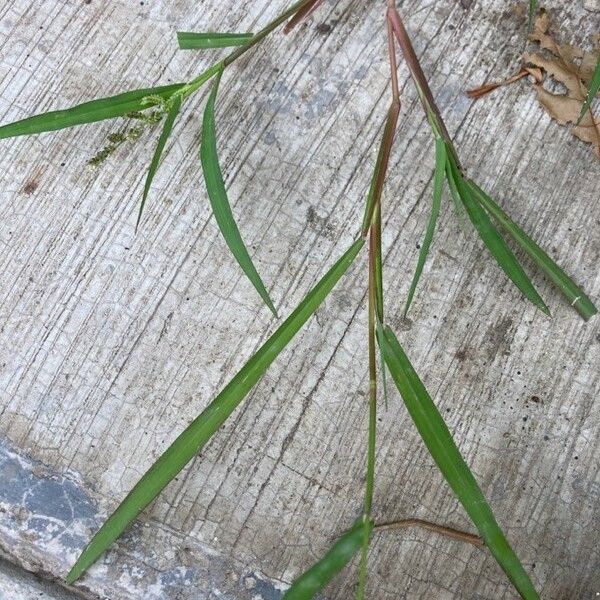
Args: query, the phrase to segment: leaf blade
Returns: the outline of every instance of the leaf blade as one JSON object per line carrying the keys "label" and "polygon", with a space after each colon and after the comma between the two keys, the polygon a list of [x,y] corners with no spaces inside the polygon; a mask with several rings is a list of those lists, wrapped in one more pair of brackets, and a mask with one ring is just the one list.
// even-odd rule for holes
{"label": "leaf blade", "polygon": [[346,566],[361,547],[365,537],[369,537],[373,528],[373,523],[370,519],[366,521],[361,518],[355,523],[353,527],[340,537],[328,551],[323,558],[316,563],[293,582],[292,586],[284,593],[282,600],[310,600],[320,591]]}
{"label": "leaf blade", "polygon": [[537,600],[538,596],[531,581],[498,524],[472,473],[462,457],[440,413],[414,369],[392,330],[387,326],[382,334],[377,337],[382,346],[388,367],[410,415],[419,433],[436,464],[477,528],[484,541],[519,593],[527,600]]}
{"label": "leaf blade", "polygon": [[598,94],[600,90],[600,56],[599,56],[589,88],[586,97],[585,101],[582,107],[581,112],[577,121],[575,125],[579,125],[584,117],[586,112],[589,110],[593,101]]}
{"label": "leaf blade", "polygon": [[500,206],[473,181],[467,179],[467,184],[473,190],[475,198],[502,227],[511,237],[530,257],[536,264],[551,280],[554,284],[586,321],[598,312],[597,308],[585,293],[547,254],[529,235],[516,224]]}
{"label": "leaf blade", "polygon": [[447,156],[445,142],[440,138],[436,138],[436,159],[434,181],[434,188],[432,208],[424,239],[421,246],[415,271],[404,308],[404,317],[406,317],[411,304],[429,252],[433,238],[440,210]]}
{"label": "leaf blade", "polygon": [[232,47],[243,46],[253,38],[254,34],[250,33],[226,33],[208,32],[204,33],[188,32],[177,32],[179,48],[183,50],[194,49],[208,49]]}
{"label": "leaf blade", "polygon": [[498,264],[519,290],[538,308],[550,317],[550,311],[537,291],[515,256],[491,221],[486,212],[473,197],[472,193],[455,164],[451,164],[451,173],[467,213],[471,221],[482,240]]}
{"label": "leaf blade", "polygon": [[151,161],[145,182],[142,199],[141,201],[135,228],[137,232],[148,195],[155,175],[158,168],[163,151],[171,132],[176,118],[180,111],[182,103],[182,96],[176,95],[167,114],[164,125]]}
{"label": "leaf blade", "polygon": [[222,70],[215,76],[215,82],[204,111],[200,157],[206,186],[210,202],[219,228],[231,252],[246,275],[272,313],[277,316],[276,310],[261,278],[253,263],[239,231],[231,209],[218,159],[216,140],[215,113],[215,103]]}
{"label": "leaf blade", "polygon": [[114,96],[102,98],[83,103],[67,109],[47,112],[20,120],[0,127],[0,139],[43,133],[118,117],[156,105],[156,101],[152,102],[149,97],[156,96],[166,99],[170,98],[174,93],[183,88],[185,84],[169,85],[130,91]]}
{"label": "leaf blade", "polygon": [[329,270],[283,323],[248,361],[218,395],[190,425],[181,433],[138,482],[90,541],[67,576],[66,581],[71,584],[82,575],[89,567],[121,534],[139,514],[166,486],[201,449],[233,412],[262,376],[267,369],[321,304],[353,262],[365,242],[359,238]]}

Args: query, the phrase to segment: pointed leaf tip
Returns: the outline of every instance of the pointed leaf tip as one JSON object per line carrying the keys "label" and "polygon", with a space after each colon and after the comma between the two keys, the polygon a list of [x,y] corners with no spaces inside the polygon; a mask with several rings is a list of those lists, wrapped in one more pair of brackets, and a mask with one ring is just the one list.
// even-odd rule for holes
{"label": "pointed leaf tip", "polygon": [[156,172],[158,168],[163,151],[174,124],[176,118],[181,108],[182,100],[181,95],[175,95],[173,99],[172,104],[167,114],[164,125],[155,150],[148,172],[145,183],[142,200],[141,201],[135,227],[135,232],[137,232],[150,188]]}
{"label": "pointed leaf tip", "polygon": [[358,239],[327,272],[290,315],[204,410],[173,442],[138,482],[115,511],[102,526],[83,551],[65,580],[71,584],[80,577],[167,485],[204,446],[218,430],[253,388],[269,367],[326,298],[353,262],[364,245],[364,240]]}
{"label": "pointed leaf tip", "polygon": [[218,159],[216,140],[215,113],[215,103],[223,68],[216,75],[214,85],[210,95],[204,112],[200,153],[201,163],[209,199],[219,228],[231,252],[244,272],[274,316],[277,317],[277,312],[262,280],[254,265],[242,238],[231,209]]}
{"label": "pointed leaf tip", "polygon": [[389,326],[378,332],[378,341],[381,346],[391,375],[414,423],[421,437],[440,471],[472,520],[486,544],[521,596],[527,600],[538,600],[538,595],[529,577],[499,526],[471,471],[461,455],[443,418],[417,374],[395,335]]}

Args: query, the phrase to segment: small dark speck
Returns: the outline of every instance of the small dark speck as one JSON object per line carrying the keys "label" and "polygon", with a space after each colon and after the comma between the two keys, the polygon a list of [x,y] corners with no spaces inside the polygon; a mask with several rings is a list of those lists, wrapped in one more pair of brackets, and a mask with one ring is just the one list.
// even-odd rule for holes
{"label": "small dark speck", "polygon": [[462,350],[458,350],[455,354],[455,357],[457,360],[462,362],[463,361],[467,358],[467,353],[464,349],[460,349]]}
{"label": "small dark speck", "polygon": [[546,441],[550,440],[549,439],[549,436],[548,435],[544,435],[544,438],[542,438]]}
{"label": "small dark speck", "polygon": [[535,403],[540,403],[542,402],[540,397],[536,395],[532,395],[534,396],[531,396],[531,401]]}
{"label": "small dark speck", "polygon": [[529,419],[528,418],[527,416],[524,416],[522,420],[525,422]]}
{"label": "small dark speck", "polygon": [[33,194],[37,188],[38,188],[39,184],[36,180],[29,180],[24,186],[22,192],[28,195],[29,195]]}
{"label": "small dark speck", "polygon": [[578,456],[574,456],[574,459],[577,460],[578,460],[579,457]]}
{"label": "small dark speck", "polygon": [[332,26],[326,23],[322,23],[318,25],[317,25],[316,29],[318,33],[324,35],[328,35],[332,30]]}

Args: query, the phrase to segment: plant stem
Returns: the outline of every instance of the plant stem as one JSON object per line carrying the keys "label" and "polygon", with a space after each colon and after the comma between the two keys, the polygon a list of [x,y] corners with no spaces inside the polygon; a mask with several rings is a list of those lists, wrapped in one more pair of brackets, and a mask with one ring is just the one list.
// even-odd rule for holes
{"label": "plant stem", "polygon": [[[377,423],[377,378],[376,355],[376,333],[378,324],[382,324],[384,316],[381,232],[382,225],[381,212],[381,197],[392,148],[400,107],[399,89],[397,74],[397,66],[392,29],[388,21],[388,48],[392,89],[392,99],[376,165],[363,222],[363,236],[369,233],[368,320],[369,394],[369,418],[365,493],[363,518],[366,520],[371,518],[374,491]],[[368,569],[368,556],[370,537],[366,534],[362,546],[356,600],[364,600]]]}
{"label": "plant stem", "polygon": [[387,18],[402,51],[408,68],[415,85],[422,104],[431,127],[435,133],[443,138],[458,164],[458,160],[450,134],[448,132],[440,112],[436,104],[431,90],[429,86],[413,47],[408,33],[396,8],[393,0],[389,0]]}
{"label": "plant stem", "polygon": [[483,548],[485,545],[481,537],[452,528],[436,524],[425,520],[412,518],[403,520],[378,524],[374,525],[374,531],[378,532],[382,531],[400,529],[412,527],[419,527],[459,541],[469,543],[479,548]]}
{"label": "plant stem", "polygon": [[227,66],[239,58],[255,45],[259,43],[274,30],[297,13],[312,4],[316,0],[302,0],[295,3],[261,30],[246,44],[240,47],[227,56],[224,60],[224,66]]}
{"label": "plant stem", "polygon": [[234,62],[249,50],[260,42],[287,20],[316,1],[314,0],[302,0],[295,3],[277,17],[251,38],[249,42],[233,51],[222,60],[210,67],[176,93],[186,98],[199,89],[203,84],[220,71]]}
{"label": "plant stem", "polygon": [[284,28],[284,33],[287,34],[297,25],[303,20],[307,18],[313,11],[317,9],[322,2],[322,0],[313,0],[311,2],[299,9],[286,25]]}
{"label": "plant stem", "polygon": [[[371,517],[374,491],[376,447],[377,401],[376,337],[377,311],[378,300],[377,296],[376,273],[377,269],[376,259],[378,247],[376,227],[372,226],[370,230],[369,244],[368,297],[368,329],[369,385],[369,416],[366,478],[363,517],[365,521]],[[362,546],[356,600],[364,600],[368,568],[368,553],[370,537],[367,531]],[[379,206],[375,213],[380,214]]]}

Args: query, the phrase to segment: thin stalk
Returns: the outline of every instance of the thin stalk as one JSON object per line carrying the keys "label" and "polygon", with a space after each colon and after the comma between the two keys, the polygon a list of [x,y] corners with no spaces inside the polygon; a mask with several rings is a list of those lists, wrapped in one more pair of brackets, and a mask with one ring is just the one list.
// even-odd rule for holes
{"label": "thin stalk", "polygon": [[392,101],[388,114],[378,154],[376,166],[372,181],[367,203],[365,210],[361,232],[361,237],[366,237],[372,222],[375,207],[379,202],[382,192],[396,130],[400,106],[399,102]]}
{"label": "thin stalk", "polygon": [[289,8],[272,21],[255,35],[246,45],[240,47],[227,56],[224,60],[224,66],[228,66],[243,55],[255,45],[259,43],[273,31],[292,17],[298,12],[314,2],[314,0],[302,0],[295,3]]}
{"label": "thin stalk", "polygon": [[297,25],[304,20],[317,9],[322,2],[322,0],[312,0],[311,2],[299,9],[286,25],[284,28],[284,33],[287,34]]}
{"label": "thin stalk", "polygon": [[451,137],[448,132],[440,112],[435,102],[433,95],[415,52],[408,34],[393,1],[389,0],[388,7],[387,18],[404,56],[407,66],[415,84],[420,99],[431,126],[437,134],[443,138],[448,146],[452,151],[457,162],[458,161]]}
{"label": "thin stalk", "polygon": [[483,548],[485,545],[481,537],[476,535],[445,526],[440,525],[420,519],[412,518],[398,521],[376,524],[374,527],[374,532],[379,532],[414,527],[418,527],[458,541],[469,543],[479,548]]}
{"label": "thin stalk", "polygon": [[[366,522],[371,518],[374,490],[376,446],[377,400],[376,336],[377,312],[376,266],[377,244],[376,228],[372,227],[370,231],[369,245],[368,306],[368,325],[369,329],[368,338],[369,373],[369,418],[366,479],[363,518]],[[364,600],[368,569],[368,556],[370,533],[366,530],[362,546],[356,600]]]}
{"label": "thin stalk", "polygon": [[[392,28],[388,21],[388,50],[391,75],[392,99],[385,128],[363,222],[363,235],[369,234],[368,314],[369,400],[369,419],[367,453],[367,462],[363,519],[367,523],[371,518],[374,492],[377,426],[377,328],[383,324],[384,314],[383,285],[381,197],[392,148],[400,107],[399,88],[397,74],[397,65]],[[366,530],[362,546],[356,600],[364,600],[368,571],[368,553],[371,533]],[[385,389],[385,374],[382,360],[382,374]]]}
{"label": "thin stalk", "polygon": [[315,1],[313,0],[302,0],[295,3],[251,38],[247,43],[233,51],[222,60],[210,67],[194,79],[188,83],[180,90],[177,93],[186,98],[203,86],[207,81],[221,70],[230,65],[252,48],[264,39],[277,28],[300,11]]}

